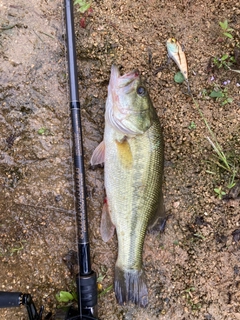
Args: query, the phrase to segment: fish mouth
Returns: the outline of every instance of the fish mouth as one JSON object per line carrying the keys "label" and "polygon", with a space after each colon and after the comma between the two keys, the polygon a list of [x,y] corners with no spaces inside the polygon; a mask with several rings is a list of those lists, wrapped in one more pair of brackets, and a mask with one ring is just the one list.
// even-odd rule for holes
{"label": "fish mouth", "polygon": [[138,69],[136,69],[132,71],[119,77],[118,80],[118,87],[119,89],[123,89],[125,94],[127,94],[134,90],[135,88],[135,81],[138,81],[140,77],[140,73]]}
{"label": "fish mouth", "polygon": [[121,76],[120,73],[119,68],[115,65],[113,64],[111,68],[110,85],[109,87],[111,90],[122,89],[123,87],[124,93],[128,93],[133,90],[135,81],[139,81],[140,77],[140,73],[138,69],[136,69]]}
{"label": "fish mouth", "polygon": [[126,79],[133,80],[137,78],[139,78],[140,74],[139,70],[137,69],[134,70],[128,73],[121,76],[120,75],[120,79]]}

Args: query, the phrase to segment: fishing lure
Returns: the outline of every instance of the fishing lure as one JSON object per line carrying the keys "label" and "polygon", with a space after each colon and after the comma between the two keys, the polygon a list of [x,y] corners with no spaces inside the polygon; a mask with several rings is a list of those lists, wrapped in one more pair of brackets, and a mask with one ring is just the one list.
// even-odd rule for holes
{"label": "fishing lure", "polygon": [[181,72],[182,73],[185,80],[187,82],[188,88],[190,91],[188,80],[188,70],[186,57],[184,52],[183,51],[181,46],[178,41],[174,38],[169,38],[167,41],[167,46],[168,56],[172,59],[174,60]]}

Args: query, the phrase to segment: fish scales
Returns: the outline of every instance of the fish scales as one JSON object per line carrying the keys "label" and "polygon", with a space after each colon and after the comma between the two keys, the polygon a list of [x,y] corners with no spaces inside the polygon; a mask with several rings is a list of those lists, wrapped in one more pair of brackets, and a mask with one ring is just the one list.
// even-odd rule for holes
{"label": "fish scales", "polygon": [[163,149],[158,147],[162,138],[160,124],[156,120],[149,130],[143,135],[136,138],[130,138],[128,140],[134,161],[127,169],[119,156],[117,158],[118,149],[113,137],[114,135],[109,134],[105,141],[105,145],[109,144],[112,148],[106,148],[105,159],[105,187],[107,191],[107,196],[109,208],[113,208],[110,213],[112,219],[112,223],[117,226],[119,253],[117,265],[127,269],[141,267],[141,259],[143,242],[148,224],[156,210],[159,202],[161,187],[161,176],[163,161]]}

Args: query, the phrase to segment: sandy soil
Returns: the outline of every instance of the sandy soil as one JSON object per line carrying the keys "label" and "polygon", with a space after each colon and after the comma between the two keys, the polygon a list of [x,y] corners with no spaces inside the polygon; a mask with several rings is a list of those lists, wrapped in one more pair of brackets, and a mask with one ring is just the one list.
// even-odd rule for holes
{"label": "sandy soil", "polygon": [[[82,15],[76,11],[75,18],[80,95],[82,111],[90,226],[90,234],[93,269],[104,278],[101,282],[104,291],[113,283],[113,274],[117,251],[116,237],[105,244],[101,239],[99,229],[104,194],[103,168],[92,170],[89,166],[90,155],[102,138],[104,126],[104,109],[111,64],[115,63],[122,67],[122,73],[138,68],[143,75],[164,130],[165,149],[164,197],[167,211],[170,216],[164,234],[147,234],[143,254],[143,264],[147,276],[149,291],[149,305],[145,310],[133,306],[117,306],[113,290],[99,297],[99,317],[103,319],[224,320],[240,319],[239,294],[240,273],[239,230],[239,198],[224,200],[219,199],[213,189],[221,187],[225,193],[232,175],[212,162],[214,151],[206,138],[210,134],[185,85],[174,83],[174,74],[179,70],[173,62],[167,65],[166,39],[176,37],[183,46],[188,61],[190,86],[194,97],[231,163],[235,165],[239,177],[240,147],[239,127],[240,117],[240,75],[224,68],[217,68],[213,63],[213,57],[221,58],[225,53],[234,56],[234,48],[239,44],[240,8],[238,1],[128,1],[95,0],[92,4],[92,11],[85,19],[83,29]],[[75,280],[61,258],[71,249],[76,249],[75,223],[71,150],[71,129],[69,117],[63,10],[62,1],[12,1],[0,0],[0,7],[0,105],[0,147],[0,238],[0,290],[31,292],[38,307],[43,304],[47,311],[54,311],[58,305],[55,294],[61,290],[75,291]],[[24,308],[0,310],[0,319],[27,319]],[[219,22],[227,19],[232,30],[233,40],[223,36]],[[217,100],[208,96],[215,89],[224,91],[225,97]],[[236,64],[233,68],[239,69],[239,56],[235,48]],[[232,98],[232,103],[221,104],[228,98]]]}

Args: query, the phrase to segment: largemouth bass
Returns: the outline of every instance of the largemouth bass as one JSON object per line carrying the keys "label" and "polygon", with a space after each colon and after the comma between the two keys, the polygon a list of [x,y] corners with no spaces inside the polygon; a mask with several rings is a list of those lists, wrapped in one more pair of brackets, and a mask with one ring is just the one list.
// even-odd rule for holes
{"label": "largemouth bass", "polygon": [[112,236],[116,227],[118,243],[118,256],[115,268],[115,293],[118,303],[132,302],[144,308],[148,303],[148,293],[144,273],[142,269],[142,252],[145,235],[147,228],[155,226],[164,218],[164,210],[162,190],[163,162],[163,143],[162,132],[159,120],[146,89],[137,70],[121,76],[117,67],[112,65],[110,81],[108,88],[108,95],[106,103],[104,139],[95,150],[91,159],[92,166],[104,162],[105,187],[107,199],[103,209],[101,225],[101,233],[104,241],[108,241]]}

